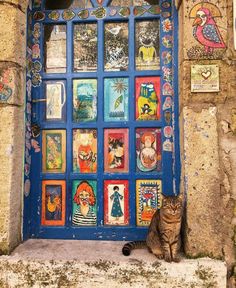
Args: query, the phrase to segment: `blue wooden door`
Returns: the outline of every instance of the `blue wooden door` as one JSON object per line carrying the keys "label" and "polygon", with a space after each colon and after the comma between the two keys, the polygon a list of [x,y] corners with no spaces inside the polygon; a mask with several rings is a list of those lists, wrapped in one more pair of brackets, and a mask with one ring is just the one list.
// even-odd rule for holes
{"label": "blue wooden door", "polygon": [[[53,1],[34,1],[33,9],[29,11],[28,47],[27,102],[28,107],[32,105],[31,151],[25,153],[32,158],[30,172],[25,173],[25,180],[31,183],[30,196],[25,195],[25,237],[48,238],[119,240],[144,239],[152,215],[161,205],[161,195],[178,195],[179,178],[178,143],[178,123],[177,118],[178,100],[177,81],[176,12],[172,1],[168,0],[152,5],[142,0],[74,1],[64,1],[64,5]],[[29,114],[26,110],[26,120]],[[32,92],[28,87],[32,85]]]}

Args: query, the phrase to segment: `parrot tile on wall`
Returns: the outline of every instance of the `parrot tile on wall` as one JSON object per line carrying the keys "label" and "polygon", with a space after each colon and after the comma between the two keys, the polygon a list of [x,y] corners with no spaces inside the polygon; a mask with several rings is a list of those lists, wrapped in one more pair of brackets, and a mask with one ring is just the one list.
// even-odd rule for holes
{"label": "parrot tile on wall", "polygon": [[186,33],[184,33],[185,37],[191,40],[185,41],[186,45],[185,50],[185,57],[189,59],[221,59],[227,47],[226,44],[227,27],[226,14],[226,8],[225,1],[213,1],[209,2],[203,1],[188,1],[188,4],[186,4],[186,10],[188,14],[185,17],[185,21]]}

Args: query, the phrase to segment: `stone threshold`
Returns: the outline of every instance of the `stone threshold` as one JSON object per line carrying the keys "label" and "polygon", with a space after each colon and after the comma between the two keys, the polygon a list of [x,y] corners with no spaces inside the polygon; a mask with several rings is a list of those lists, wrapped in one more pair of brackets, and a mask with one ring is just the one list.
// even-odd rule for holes
{"label": "stone threshold", "polygon": [[145,249],[134,250],[130,256],[126,257],[122,255],[121,250],[124,242],[63,240],[51,240],[31,239],[18,246],[10,256],[0,256],[0,288],[17,287],[25,288],[34,287],[44,287],[55,288],[60,287],[99,288],[101,287],[110,288],[114,287],[125,288],[129,287],[140,288],[146,287],[151,288],[222,288],[226,287],[226,277],[227,271],[225,263],[221,261],[208,258],[190,259],[182,259],[180,263],[169,263],[159,260]]}

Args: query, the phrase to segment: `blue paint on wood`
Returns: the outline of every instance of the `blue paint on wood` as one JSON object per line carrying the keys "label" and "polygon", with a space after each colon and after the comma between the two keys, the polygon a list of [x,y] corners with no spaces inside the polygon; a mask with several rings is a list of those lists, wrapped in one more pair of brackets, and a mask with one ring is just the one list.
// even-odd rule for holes
{"label": "blue paint on wood", "polygon": [[[33,103],[32,114],[32,120],[40,125],[41,129],[63,129],[67,130],[66,155],[66,174],[48,174],[42,173],[42,153],[32,153],[31,194],[25,201],[24,214],[24,239],[31,237],[36,238],[112,240],[144,240],[148,228],[136,226],[136,179],[162,179],[162,190],[165,195],[173,195],[173,177],[176,182],[177,193],[179,193],[180,173],[178,122],[178,32],[177,12],[174,7],[164,10],[168,11],[172,9],[172,17],[174,25],[174,49],[163,47],[162,42],[163,35],[171,35],[172,31],[164,33],[161,28],[160,37],[160,54],[161,66],[163,65],[162,52],[167,50],[173,52],[174,60],[166,66],[174,69],[174,78],[173,85],[175,93],[173,97],[174,101],[175,125],[175,164],[173,169],[173,153],[166,151],[162,151],[162,171],[147,173],[136,172],[135,132],[136,128],[148,127],[163,128],[165,125],[164,114],[161,108],[161,120],[155,121],[135,121],[135,77],[154,76],[161,76],[161,86],[164,82],[162,70],[140,71],[135,71],[135,21],[157,19],[163,20],[161,16],[145,13],[137,18],[133,14],[133,7],[129,17],[122,17],[117,14],[113,16],[108,15],[103,19],[97,19],[93,16],[83,20],[76,17],[66,22],[60,15],[59,21],[53,21],[47,18],[40,22],[42,36],[44,24],[62,24],[67,25],[67,72],[58,74],[41,72],[43,81],[61,80],[65,81],[67,97],[65,121],[53,122],[46,122],[44,116],[45,102]],[[104,24],[110,21],[117,21],[128,22],[129,30],[129,70],[125,71],[108,72],[103,70],[104,56],[104,44],[102,40],[104,36]],[[98,72],[73,72],[73,26],[78,23],[97,23],[98,31]],[[103,226],[104,196],[103,181],[118,179],[129,180],[129,200],[130,224],[126,227]],[[97,206],[98,210],[97,219],[98,227],[73,227],[71,223],[72,213],[72,180],[97,180]],[[66,180],[66,223],[64,227],[46,226],[41,226],[41,207],[42,203],[41,182],[46,179],[57,180]],[[79,128],[97,129],[98,141],[98,168],[96,174],[81,174],[73,172],[73,159],[72,154],[73,148],[72,131]],[[129,128],[129,173],[104,173],[104,128],[125,128]],[[129,121],[121,122],[104,122],[104,79],[110,77],[129,77]],[[84,79],[87,78],[94,78],[98,80],[97,123],[88,122],[80,123],[72,123],[73,107],[73,89],[72,85],[73,79]],[[44,84],[39,87],[34,87],[32,93],[32,99],[44,98]],[[43,37],[40,38],[41,60],[43,64]],[[161,107],[166,99],[161,88]],[[37,138],[42,148],[42,136]],[[162,143],[166,140],[162,132]],[[98,7],[97,2],[93,1],[94,7]],[[106,6],[110,1],[105,0]],[[73,11],[78,14],[79,9]],[[90,12],[95,8],[90,8]]]}

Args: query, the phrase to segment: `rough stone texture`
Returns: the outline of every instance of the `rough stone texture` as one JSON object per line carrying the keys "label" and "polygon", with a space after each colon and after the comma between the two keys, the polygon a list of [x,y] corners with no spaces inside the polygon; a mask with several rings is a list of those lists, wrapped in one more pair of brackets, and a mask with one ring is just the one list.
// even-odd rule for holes
{"label": "rough stone texture", "polygon": [[0,240],[0,254],[8,254],[14,247],[18,245],[21,240],[22,197],[23,158],[24,140],[24,106],[23,108],[25,93],[25,74],[24,70],[26,65],[26,16],[25,11],[28,1],[23,0],[19,1],[13,0],[7,1],[0,1],[0,60],[0,85],[9,91],[10,95],[7,100],[1,99],[0,110],[0,164],[1,168],[0,181]]}
{"label": "rough stone texture", "polygon": [[185,229],[185,251],[192,256],[206,255],[216,257],[222,257],[222,247],[221,229],[223,212],[221,208],[222,202],[220,191],[220,182],[218,144],[217,124],[216,113],[216,107],[210,107],[206,109],[199,109],[198,105],[198,111],[194,112],[193,108],[187,107],[183,108],[184,130],[184,158],[183,162],[185,174],[185,185],[187,196],[186,218],[187,223]]}
{"label": "rough stone texture", "polygon": [[232,117],[233,109],[236,108],[236,101],[227,101],[227,103],[223,105],[218,105],[218,116],[221,126],[218,130],[219,135],[220,153],[222,181],[221,182],[221,188],[222,206],[224,210],[224,214],[223,218],[224,224],[222,228],[223,236],[223,241],[222,243],[224,251],[225,258],[230,266],[235,262],[234,246],[233,248],[234,242],[233,240],[234,236],[234,225],[236,228],[236,215],[235,211],[233,216],[233,211],[236,206],[236,158],[236,138],[231,128],[232,122]]}
{"label": "rough stone texture", "polygon": [[[233,47],[233,25],[232,0],[218,1],[217,5],[224,17],[215,19],[226,44],[228,48],[211,55],[198,55],[197,60],[187,52],[193,47],[201,45],[194,39],[192,33],[193,29],[192,25],[193,19],[188,18],[191,7],[203,1],[196,1],[183,1],[179,11],[179,33],[180,37],[179,62],[180,119],[180,125],[182,165],[182,180],[187,200],[186,215],[184,231],[185,239],[185,250],[190,257],[195,257],[199,255],[210,255],[214,257],[224,257],[227,263],[229,280],[228,287],[235,288],[235,275],[230,278],[233,273],[233,265],[235,265],[236,237],[236,203],[235,199],[236,179],[236,165],[235,146],[236,136],[234,132],[235,122],[234,113],[236,106],[236,52]],[[192,64],[217,64],[220,68],[220,93],[191,93],[191,80],[190,69]],[[216,114],[211,116],[211,106],[216,107]],[[209,1],[214,5],[217,1]],[[184,34],[184,40],[180,39]]]}
{"label": "rough stone texture", "polygon": [[25,12],[28,5],[29,0],[0,0],[0,5],[2,4],[6,4],[14,6],[19,9],[23,12]]}
{"label": "rough stone texture", "polygon": [[4,256],[0,257],[0,287],[48,287],[52,288],[61,287],[78,287],[82,288],[89,287],[93,288],[112,287],[122,288],[131,287],[142,288],[140,287],[157,288],[225,288],[226,286],[226,266],[224,262],[219,261],[206,258],[195,260],[188,260],[184,259],[179,263],[167,263],[159,260],[145,249],[133,251],[130,257],[126,257],[121,254],[121,250],[124,242],[65,241],[47,240],[29,240],[15,250],[12,256]]}
{"label": "rough stone texture", "polygon": [[10,106],[0,106],[0,150],[0,161],[1,165],[0,182],[0,207],[1,205],[0,214],[0,253],[7,253],[16,246],[20,242],[21,236],[22,194],[23,149],[24,145],[23,138],[23,122],[22,120],[24,116],[23,111],[23,107],[21,108]]}
{"label": "rough stone texture", "polygon": [[26,42],[25,38],[26,32],[26,15],[20,10],[16,8],[11,5],[5,5],[2,3],[0,3],[0,22],[1,26],[0,33],[0,61],[4,61],[6,62],[10,61],[18,64],[23,67],[27,66],[26,65],[25,57],[26,53]]}
{"label": "rough stone texture", "polygon": [[[228,0],[226,1],[227,5],[227,20],[228,24],[227,31],[227,46],[226,57],[228,57],[228,64],[229,63],[231,62],[231,65],[233,59],[236,60],[236,51],[234,48],[234,43],[233,38],[234,40],[233,25],[233,2],[232,0]],[[231,60],[230,62],[229,61],[230,60]]]}
{"label": "rough stone texture", "polygon": [[2,101],[4,100],[0,99],[0,103],[5,103],[17,105],[22,105],[24,104],[25,88],[25,74],[23,68],[14,65],[13,63],[10,65],[7,63],[0,62],[0,85],[2,85],[11,91],[11,96],[6,100],[8,101]]}

